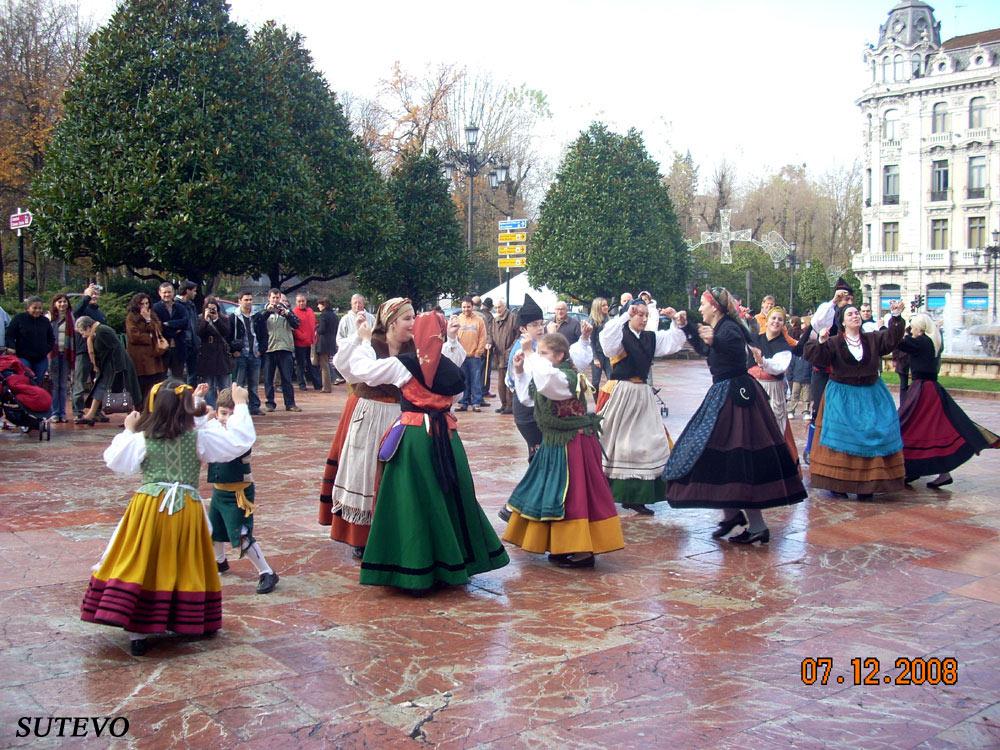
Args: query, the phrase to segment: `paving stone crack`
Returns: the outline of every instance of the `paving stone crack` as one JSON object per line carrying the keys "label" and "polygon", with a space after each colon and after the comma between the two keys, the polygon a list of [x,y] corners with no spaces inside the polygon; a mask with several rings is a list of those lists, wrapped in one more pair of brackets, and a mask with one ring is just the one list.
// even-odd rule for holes
{"label": "paving stone crack", "polygon": [[437,713],[448,707],[453,696],[452,692],[446,692],[442,694],[444,701],[443,705],[436,708],[432,708],[428,714],[416,724],[409,734],[410,738],[417,740],[421,742],[428,743],[426,735],[422,728],[426,724],[433,721]]}

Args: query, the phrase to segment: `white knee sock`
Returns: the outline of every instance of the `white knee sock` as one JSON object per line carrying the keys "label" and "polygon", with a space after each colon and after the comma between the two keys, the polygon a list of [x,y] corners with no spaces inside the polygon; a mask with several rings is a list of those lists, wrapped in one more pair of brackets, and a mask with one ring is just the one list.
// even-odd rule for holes
{"label": "white knee sock", "polygon": [[223,563],[226,559],[226,546],[224,542],[214,541],[213,545],[215,553],[215,558],[217,563]]}
{"label": "white knee sock", "polygon": [[266,573],[274,573],[266,561],[259,545],[256,541],[245,550],[245,555],[251,562],[257,571],[259,575]]}

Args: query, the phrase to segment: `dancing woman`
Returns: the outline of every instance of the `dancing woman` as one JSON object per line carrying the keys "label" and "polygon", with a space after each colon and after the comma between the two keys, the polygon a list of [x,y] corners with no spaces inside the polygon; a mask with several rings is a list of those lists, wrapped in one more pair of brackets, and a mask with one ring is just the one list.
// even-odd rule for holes
{"label": "dancing woman", "polygon": [[810,461],[811,486],[842,494],[855,492],[860,500],[871,499],[874,493],[892,492],[903,488],[904,462],[898,416],[893,399],[879,374],[880,358],[892,352],[903,336],[902,302],[895,301],[890,304],[890,318],[887,328],[865,333],[861,331],[862,320],[858,308],[852,304],[844,307],[840,332],[831,339],[829,330],[836,312],[832,304],[825,303],[816,310],[811,327],[819,333],[818,339],[809,338],[805,345],[805,357],[817,368],[831,367],[830,380],[816,409],[815,432]]}
{"label": "dancing woman", "polygon": [[798,464],[798,453],[788,418],[785,375],[791,364],[793,354],[801,354],[802,346],[797,344],[797,351],[790,346],[785,331],[785,311],[781,307],[772,304],[764,320],[762,331],[756,336],[751,336],[752,343],[750,349],[751,356],[748,360],[749,372],[760,384],[767,396],[777,424],[784,437],[794,461]]}
{"label": "dancing woman", "polygon": [[937,327],[928,315],[920,313],[910,318],[910,333],[899,342],[898,350],[909,355],[913,383],[901,397],[899,415],[905,465],[905,482],[909,484],[922,476],[938,475],[926,485],[935,489],[954,483],[950,472],[984,449],[1000,448],[1000,437],[971,420],[937,381],[942,343]]}
{"label": "dancing woman", "polygon": [[[610,481],[614,499],[624,507],[643,515],[654,515],[649,505],[666,499],[661,474],[670,453],[670,443],[654,393],[647,380],[654,357],[678,352],[685,344],[685,332],[676,324],[666,331],[646,330],[648,316],[658,314],[657,309],[650,310],[642,300],[635,300],[627,308],[627,318],[618,317],[608,320],[599,336],[599,343],[612,368],[607,381],[598,393],[597,410],[602,418],[601,442],[604,449],[604,471]],[[668,308],[668,315],[673,316],[673,310]]]}
{"label": "dancing woman", "polygon": [[385,461],[368,541],[361,564],[360,583],[374,585],[388,585],[420,594],[437,584],[458,585],[466,583],[471,575],[503,567],[510,559],[476,499],[472,475],[451,407],[455,397],[464,392],[465,380],[459,365],[466,353],[457,341],[458,321],[447,324],[439,312],[419,314],[414,325],[415,351],[380,360],[368,343],[371,333],[365,321],[358,320],[358,334],[362,340],[351,355],[350,372],[371,387],[390,384],[400,389],[402,413],[398,424],[385,436],[379,457]]}
{"label": "dancing woman", "polygon": [[[377,486],[377,457],[380,439],[400,415],[399,389],[390,383],[370,387],[350,372],[350,356],[362,342],[357,336],[340,340],[338,350],[333,359],[335,368],[350,384],[351,392],[346,401],[327,459],[320,493],[319,524],[330,526],[330,538],[354,547],[354,558],[362,559],[371,525]],[[414,311],[409,299],[396,297],[388,300],[379,307],[374,329],[371,333],[370,345],[377,358],[384,359],[413,350]]]}
{"label": "dancing woman", "polygon": [[715,287],[702,295],[699,309],[705,324],[697,327],[687,323],[683,312],[677,315],[691,344],[698,353],[706,356],[713,382],[701,405],[684,430],[673,449],[663,475],[667,483],[667,499],[672,508],[722,508],[724,516],[711,536],[718,538],[730,536],[739,526],[747,527],[738,535],[729,537],[729,541],[739,544],[769,543],[770,533],[761,514],[762,509],[801,502],[807,495],[790,452],[769,405],[767,396],[759,383],[747,374],[746,360],[751,334],[740,318],[736,303],[725,288]]}

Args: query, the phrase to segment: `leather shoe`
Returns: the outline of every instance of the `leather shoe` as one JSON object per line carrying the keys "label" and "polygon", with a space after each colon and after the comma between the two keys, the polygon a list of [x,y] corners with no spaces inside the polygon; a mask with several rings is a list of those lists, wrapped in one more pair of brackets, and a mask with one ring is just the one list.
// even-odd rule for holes
{"label": "leather shoe", "polygon": [[751,545],[759,543],[764,544],[769,543],[770,537],[769,529],[766,528],[759,532],[750,533],[749,528],[739,535],[731,538],[727,540],[734,544]]}
{"label": "leather shoe", "polygon": [[724,537],[731,533],[737,526],[749,526],[749,521],[744,513],[741,509],[733,518],[719,522],[716,529],[712,532],[711,536],[716,539]]}
{"label": "leather shoe", "polygon": [[130,652],[132,656],[143,656],[148,652],[151,646],[150,639],[146,638],[139,639],[130,640]]}
{"label": "leather shoe", "polygon": [[499,510],[497,515],[500,519],[506,523],[510,521],[512,514],[511,510],[505,506]]}
{"label": "leather shoe", "polygon": [[475,413],[479,413],[481,412],[481,408],[478,406],[474,406],[473,405],[472,410]]}
{"label": "leather shoe", "polygon": [[455,411],[458,412],[465,412],[469,409],[467,405],[460,405],[456,407],[455,406]]}
{"label": "leather shoe", "polygon": [[595,556],[592,554],[586,554],[578,558],[574,552],[573,554],[562,554],[556,555],[550,554],[548,560],[559,567],[570,568],[593,568],[595,564]]}
{"label": "leather shoe", "polygon": [[365,550],[365,546],[354,546],[352,553],[353,558],[358,560],[362,560]]}
{"label": "leather shoe", "polygon": [[938,489],[944,486],[949,485],[953,483],[953,478],[949,475],[945,479],[941,481],[935,480],[927,483],[927,487],[933,489]]}
{"label": "leather shoe", "polygon": [[261,594],[267,594],[274,590],[275,587],[279,580],[279,577],[275,572],[261,574],[256,589],[256,593]]}
{"label": "leather shoe", "polygon": [[74,424],[79,425],[95,426],[95,420],[93,419],[83,417],[79,417],[74,420]]}
{"label": "leather shoe", "polygon": [[623,503],[622,507],[633,511],[641,515],[651,516],[654,515],[654,511],[646,505],[642,504]]}
{"label": "leather shoe", "polygon": [[217,569],[220,574],[225,572],[229,570],[230,566],[227,559],[221,562],[217,562]]}
{"label": "leather shoe", "polygon": [[286,407],[286,411],[291,412],[301,412],[302,410],[301,408],[295,405],[291,405],[293,406]]}

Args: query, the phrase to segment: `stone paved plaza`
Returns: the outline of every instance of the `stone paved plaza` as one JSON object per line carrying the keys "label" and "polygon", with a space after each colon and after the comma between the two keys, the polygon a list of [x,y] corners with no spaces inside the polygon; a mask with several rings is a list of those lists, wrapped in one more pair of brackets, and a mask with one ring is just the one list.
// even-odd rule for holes
{"label": "stone paved plaza", "polygon": [[[419,746],[513,748],[975,748],[1000,747],[1000,451],[990,451],[957,471],[955,485],[938,493],[923,486],[865,504],[814,490],[804,504],[767,513],[773,539],[767,548],[740,548],[710,539],[716,512],[670,510],[664,503],[650,519],[623,513],[626,550],[601,557],[595,570],[566,570],[512,547],[509,567],[419,599],[387,589],[360,587],[350,549],[332,542],[317,521],[318,480],[346,392],[299,394],[303,414],[277,413],[258,419],[254,466],[258,495],[255,533],[282,582],[271,595],[256,595],[250,563],[236,560],[224,578],[224,629],[214,640],[159,639],[147,657],[132,658],[124,632],[80,621],[79,608],[89,574],[137,482],[112,476],[100,456],[122,422],[91,428],[57,425],[50,444],[7,432],[0,435],[0,612],[0,746],[105,747],[107,739],[16,737],[20,717],[128,717],[129,733],[116,746],[226,748],[399,748]],[[496,512],[524,470],[524,448],[511,420],[490,412],[460,415],[460,431],[471,460],[480,501],[500,532]],[[654,369],[670,412],[668,425],[676,438],[711,382],[704,362],[658,362]],[[957,684],[892,685],[898,658],[956,659]],[[958,399],[974,419],[1000,430],[1000,400]],[[828,685],[802,683],[802,660],[832,658]],[[850,659],[879,659],[878,685],[854,685]],[[806,425],[797,420],[793,425],[801,447]]]}

